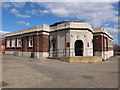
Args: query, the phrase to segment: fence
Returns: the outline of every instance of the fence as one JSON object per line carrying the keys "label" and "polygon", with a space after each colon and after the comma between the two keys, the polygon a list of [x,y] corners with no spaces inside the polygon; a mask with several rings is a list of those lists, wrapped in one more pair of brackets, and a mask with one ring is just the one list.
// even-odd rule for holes
{"label": "fence", "polygon": [[89,48],[79,49],[68,48],[70,49],[55,49],[54,51],[52,50],[49,51],[49,57],[50,57],[53,56],[51,57],[65,56],[65,57],[68,56],[93,56],[93,48]]}

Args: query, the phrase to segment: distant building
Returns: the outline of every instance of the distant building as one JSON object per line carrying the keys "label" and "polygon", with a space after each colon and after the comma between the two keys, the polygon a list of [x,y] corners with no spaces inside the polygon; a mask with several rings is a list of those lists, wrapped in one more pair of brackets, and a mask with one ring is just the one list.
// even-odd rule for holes
{"label": "distant building", "polygon": [[70,56],[101,56],[105,59],[111,57],[109,56],[113,56],[113,46],[112,44],[113,38],[108,32],[101,28],[97,28],[93,29],[89,24],[77,21],[62,21],[60,22],[55,23],[49,27],[50,26],[43,25],[30,28],[14,32],[8,33],[7,33],[5,37],[6,41],[6,49],[5,53],[10,54],[16,54],[20,56],[22,55],[25,56],[33,56],[38,58],[40,57],[44,58],[45,57],[51,57]]}
{"label": "distant building", "polygon": [[5,39],[4,38],[0,38],[0,52],[4,52],[5,50]]}

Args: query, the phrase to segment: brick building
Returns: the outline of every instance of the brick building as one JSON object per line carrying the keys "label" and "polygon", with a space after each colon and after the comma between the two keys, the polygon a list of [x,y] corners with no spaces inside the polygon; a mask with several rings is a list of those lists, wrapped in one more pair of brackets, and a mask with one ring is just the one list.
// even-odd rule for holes
{"label": "brick building", "polygon": [[4,38],[0,38],[0,52],[4,52],[5,50],[5,39]]}
{"label": "brick building", "polygon": [[97,28],[93,29],[89,24],[77,21],[62,21],[53,24],[49,26],[45,25],[38,26],[10,33],[6,34],[5,39],[6,37],[5,48],[6,49],[5,53],[9,54],[13,54],[21,56],[21,55],[31,57],[31,56],[38,57],[51,57],[70,56],[101,56],[104,58],[108,58],[111,56],[113,56],[113,47],[112,43],[113,39],[111,35],[108,32],[101,28]]}
{"label": "brick building", "polygon": [[105,29],[101,28],[94,28],[93,31],[94,29],[93,38],[94,42],[93,47],[94,45],[93,51],[94,49],[94,55],[97,56],[101,56],[106,59],[106,58],[110,58],[108,57],[113,56],[113,38]]}

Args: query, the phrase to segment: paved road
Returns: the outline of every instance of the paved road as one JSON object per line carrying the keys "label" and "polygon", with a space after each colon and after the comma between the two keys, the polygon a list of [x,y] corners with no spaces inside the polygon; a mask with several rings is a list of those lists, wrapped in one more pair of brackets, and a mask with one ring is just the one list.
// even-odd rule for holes
{"label": "paved road", "polygon": [[2,74],[3,82],[3,87],[12,88],[109,88],[117,88],[118,86],[118,57],[113,57],[107,61],[103,62],[95,63],[69,63],[56,60],[44,59],[45,60],[26,58],[22,57],[18,57],[7,55],[3,55],[3,59],[2,64],[3,64],[2,68],[3,72]]}

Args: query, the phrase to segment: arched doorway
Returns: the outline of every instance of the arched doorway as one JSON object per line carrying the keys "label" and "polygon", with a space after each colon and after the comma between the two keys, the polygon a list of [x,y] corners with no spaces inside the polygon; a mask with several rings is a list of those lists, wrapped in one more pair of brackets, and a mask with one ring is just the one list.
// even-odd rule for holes
{"label": "arched doorway", "polygon": [[83,56],[83,41],[81,40],[76,40],[75,43],[75,56]]}

